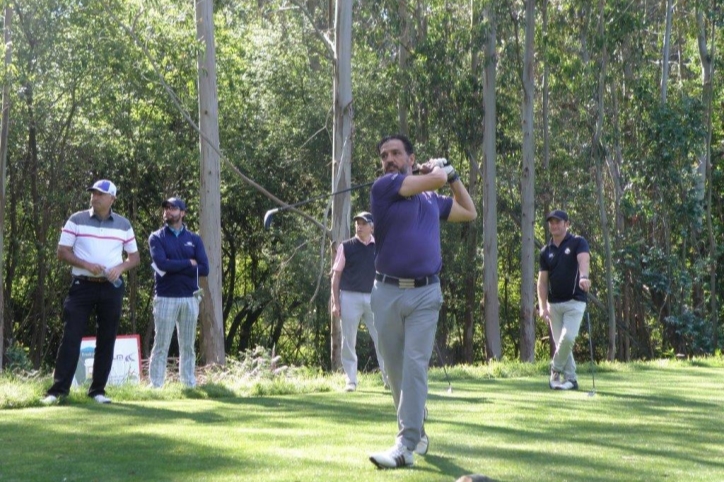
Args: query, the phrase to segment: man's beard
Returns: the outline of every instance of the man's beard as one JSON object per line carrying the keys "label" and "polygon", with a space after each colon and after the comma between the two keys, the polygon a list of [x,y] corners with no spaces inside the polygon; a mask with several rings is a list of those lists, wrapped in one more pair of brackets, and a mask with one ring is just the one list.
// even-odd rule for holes
{"label": "man's beard", "polygon": [[385,171],[385,173],[397,173],[403,175],[407,174],[408,172],[408,168],[405,164],[401,167],[397,167],[397,166],[393,164],[391,165],[392,169],[388,168]]}
{"label": "man's beard", "polygon": [[170,225],[174,225],[178,224],[181,219],[180,215],[170,215],[164,217],[165,222]]}

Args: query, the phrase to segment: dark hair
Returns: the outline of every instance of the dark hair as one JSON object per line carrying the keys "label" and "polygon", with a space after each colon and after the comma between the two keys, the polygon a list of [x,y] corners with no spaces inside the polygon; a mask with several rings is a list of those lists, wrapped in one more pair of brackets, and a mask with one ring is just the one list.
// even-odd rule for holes
{"label": "dark hair", "polygon": [[402,142],[406,151],[407,155],[413,155],[414,151],[413,145],[409,138],[402,134],[396,134],[390,135],[384,137],[377,145],[377,150],[379,155],[382,145],[391,140],[398,140]]}

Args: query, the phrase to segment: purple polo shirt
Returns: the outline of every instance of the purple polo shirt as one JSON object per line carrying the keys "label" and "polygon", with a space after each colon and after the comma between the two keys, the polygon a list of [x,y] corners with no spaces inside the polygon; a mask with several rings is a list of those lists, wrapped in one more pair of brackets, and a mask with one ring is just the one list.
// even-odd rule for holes
{"label": "purple polo shirt", "polygon": [[453,199],[433,192],[425,192],[409,197],[403,197],[398,193],[406,175],[396,174],[386,174],[376,180],[371,189],[371,211],[373,215],[375,229],[374,234],[377,247],[375,266],[377,272],[400,278],[417,278],[438,274],[442,266],[442,260],[440,242],[440,220],[448,219],[453,203]]}

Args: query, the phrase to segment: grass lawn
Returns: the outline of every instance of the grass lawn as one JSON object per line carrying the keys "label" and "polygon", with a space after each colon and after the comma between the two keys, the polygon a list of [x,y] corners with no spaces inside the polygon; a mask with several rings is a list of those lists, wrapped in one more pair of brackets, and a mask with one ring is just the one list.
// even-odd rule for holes
{"label": "grass lawn", "polygon": [[687,361],[663,361],[629,364],[605,364],[596,368],[596,394],[587,396],[592,387],[589,365],[579,366],[580,391],[570,392],[548,390],[545,364],[531,365],[536,371],[516,363],[451,368],[452,394],[441,370],[432,369],[426,429],[431,439],[428,456],[416,456],[413,468],[379,471],[368,460],[369,453],[391,447],[397,424],[390,396],[375,375],[364,375],[357,393],[342,393],[342,376],[320,376],[309,393],[239,397],[238,391],[213,385],[186,391],[175,385],[158,392],[139,387],[109,388],[112,405],[98,405],[78,391],[59,406],[45,407],[36,403],[47,383],[0,380],[0,401],[6,408],[13,397],[22,408],[0,410],[0,481],[393,481],[454,481],[463,474],[478,473],[502,481],[724,481],[724,361],[720,358]]}

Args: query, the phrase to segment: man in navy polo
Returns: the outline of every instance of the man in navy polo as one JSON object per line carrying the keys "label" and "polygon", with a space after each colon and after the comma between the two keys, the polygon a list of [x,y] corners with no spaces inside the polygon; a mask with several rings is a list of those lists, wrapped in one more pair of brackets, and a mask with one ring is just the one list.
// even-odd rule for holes
{"label": "man in navy polo", "polygon": [[[445,159],[433,159],[419,167],[419,175],[411,175],[416,160],[412,144],[404,134],[384,137],[377,146],[384,174],[376,180],[371,189],[371,210],[374,217],[377,252],[375,261],[376,279],[370,298],[379,340],[379,350],[383,358],[398,417],[398,431],[394,445],[389,450],[371,455],[369,460],[379,468],[395,468],[413,465],[413,452],[422,455],[427,453],[429,441],[423,425],[427,391],[427,370],[432,353],[439,314],[443,301],[438,275],[442,266],[440,234],[440,221],[463,222],[475,220],[477,213],[473,201],[454,169]],[[448,183],[453,197],[440,195],[434,192]]]}
{"label": "man in navy polo", "polygon": [[550,388],[562,390],[578,389],[576,366],[572,353],[575,342],[586,307],[587,293],[592,285],[589,276],[590,270],[590,256],[589,245],[583,237],[574,235],[568,232],[570,225],[568,214],[561,210],[554,210],[546,217],[551,235],[551,241],[541,249],[539,259],[540,266],[537,287],[539,302],[539,316],[550,324],[556,350],[551,363]]}
{"label": "man in navy polo", "polygon": [[179,345],[179,374],[181,383],[190,388],[196,387],[195,366],[195,341],[201,296],[199,277],[209,276],[209,263],[202,239],[199,235],[187,229],[183,221],[186,214],[186,205],[183,200],[177,197],[172,197],[162,202],[163,216],[165,226],[151,234],[148,241],[155,274],[155,295],[153,301],[155,336],[149,366],[149,378],[153,387],[158,388],[163,386],[165,378],[168,351],[175,326]]}
{"label": "man in navy polo", "polygon": [[[125,286],[121,280],[121,275],[139,264],[140,258],[134,232],[128,219],[112,211],[117,192],[116,186],[110,180],[99,180],[87,189],[91,194],[91,209],[72,214],[62,230],[57,251],[58,259],[72,266],[72,284],[63,306],[64,333],[57,356],[54,374],[54,382],[41,402],[45,404],[57,403],[60,397],[68,395],[79,358],[81,341],[92,312],[96,313],[96,344],[93,368],[93,378],[87,394],[99,403],[111,403],[110,399],[105,396],[105,387],[111,371],[116,337],[119,325]],[[122,258],[126,251],[126,260]]]}
{"label": "man in navy polo", "polygon": [[355,223],[355,236],[341,243],[337,250],[337,254],[332,269],[331,291],[332,297],[332,315],[340,318],[342,337],[342,364],[346,379],[345,391],[352,392],[356,390],[358,361],[356,353],[356,339],[360,321],[364,321],[374,345],[383,380],[387,384],[383,360],[377,351],[378,337],[373,320],[373,315],[370,304],[370,294],[373,286],[375,274],[375,242],[373,234],[374,227],[372,214],[368,212],[361,212],[353,218]]}

